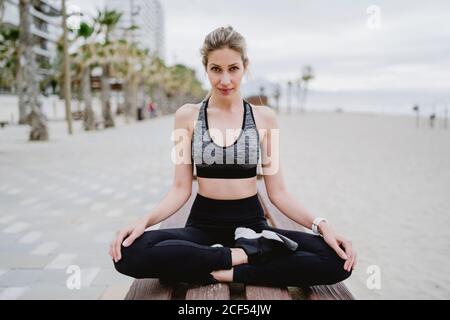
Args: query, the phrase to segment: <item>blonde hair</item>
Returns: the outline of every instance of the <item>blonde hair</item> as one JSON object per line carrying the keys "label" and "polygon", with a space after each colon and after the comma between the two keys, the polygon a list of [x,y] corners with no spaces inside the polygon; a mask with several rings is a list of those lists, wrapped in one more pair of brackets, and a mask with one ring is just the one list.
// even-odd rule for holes
{"label": "blonde hair", "polygon": [[[202,62],[205,69],[207,68],[209,55],[213,51],[225,48],[231,49],[239,53],[241,56],[245,69],[247,68],[249,61],[247,54],[247,47],[245,39],[240,33],[234,30],[232,26],[225,27],[220,27],[216,29],[207,35],[205,39],[202,47],[200,51],[202,58]],[[211,89],[204,99],[210,98],[212,92]]]}

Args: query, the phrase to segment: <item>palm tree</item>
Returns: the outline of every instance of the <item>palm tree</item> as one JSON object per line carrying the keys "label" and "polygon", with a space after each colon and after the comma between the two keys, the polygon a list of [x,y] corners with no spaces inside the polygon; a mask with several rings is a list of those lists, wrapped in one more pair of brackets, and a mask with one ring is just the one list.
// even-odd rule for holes
{"label": "palm tree", "polygon": [[420,121],[420,109],[419,105],[414,105],[413,110],[416,114],[416,127],[419,127]]}
{"label": "palm tree", "polygon": [[105,44],[108,44],[110,41],[111,35],[114,30],[119,22],[123,14],[119,12],[114,10],[110,10],[106,8],[102,11],[98,10],[96,19],[94,20],[98,23],[99,29],[100,27],[99,33],[103,34],[105,38]]}
{"label": "palm tree", "polygon": [[[110,85],[109,81],[110,71],[110,65],[108,61],[105,61],[102,65],[103,72],[101,78],[101,90],[102,110],[105,126],[105,128],[113,127],[115,126],[114,121],[112,116],[110,100]],[[114,10],[109,10],[106,8],[102,11],[98,10],[98,13],[95,21],[98,26],[98,33],[104,36],[104,45],[108,46],[110,42],[111,33],[113,32],[121,18],[122,14]],[[101,56],[105,57],[109,56],[107,50],[102,51],[104,52],[100,52]]]}
{"label": "palm tree", "polygon": [[152,56],[148,71],[144,81],[148,89],[149,95],[153,97],[153,100],[157,102],[161,106],[161,110],[162,114],[168,113],[167,107],[165,91],[165,82],[168,76],[167,68],[163,60],[156,56]]}
{"label": "palm tree", "polygon": [[[91,79],[91,68],[90,64],[85,63],[80,66],[82,76],[81,83],[81,88],[83,100],[85,105],[84,112],[83,124],[86,131],[95,130],[95,115],[92,106]],[[83,39],[84,43],[80,50],[83,57],[83,61],[87,61],[91,57],[92,53],[88,44],[88,40],[92,35],[94,33],[95,29],[85,22],[82,22],[80,25],[77,36]]]}
{"label": "palm tree", "polygon": [[[147,52],[129,44],[123,39],[118,41],[111,41],[106,45],[98,43],[88,43],[81,47],[75,55],[73,60],[76,66],[80,69],[85,65],[94,66],[102,66],[109,63],[109,72],[110,76],[122,81],[125,95],[126,105],[126,115],[128,121],[128,116],[136,117],[138,91],[143,89],[142,83],[147,71],[149,63],[147,55]],[[108,85],[103,88],[108,90]],[[139,96],[143,96],[142,92]]]}
{"label": "palm tree", "polygon": [[447,129],[448,125],[448,108],[447,104],[445,104],[444,113],[444,128]]}
{"label": "palm tree", "polygon": [[138,48],[134,45],[130,44],[126,41],[122,41],[120,44],[120,52],[122,56],[126,57],[125,63],[122,65],[126,68],[122,71],[124,82],[125,110],[125,118],[127,122],[131,119],[138,119],[138,96],[140,95],[139,91],[141,90],[141,83],[143,80],[143,73],[145,64],[146,52]]}
{"label": "palm tree", "polygon": [[0,21],[4,20],[3,19],[4,12],[5,6],[5,0],[0,0]]}
{"label": "palm tree", "polygon": [[[35,0],[19,0],[20,27],[19,55],[19,66],[17,75],[19,102],[19,123],[27,123],[31,125],[31,130],[29,138],[32,141],[41,141],[48,140],[48,131],[45,117],[42,113],[40,108],[41,104],[38,98],[39,92],[39,81],[37,78],[37,68],[31,31],[31,23],[30,8]],[[24,116],[28,108],[32,110],[28,115]]]}
{"label": "palm tree", "polygon": [[274,92],[273,96],[276,102],[276,108],[278,112],[279,110],[279,100],[281,95],[281,91],[280,86],[278,83],[275,88],[275,92]]}
{"label": "palm tree", "polygon": [[199,92],[203,91],[198,89],[199,83],[195,75],[195,71],[181,64],[176,65],[168,68],[168,72],[164,74],[163,81],[163,88],[167,102],[169,112],[174,112],[178,107],[186,102],[186,100],[190,99],[196,96]]}
{"label": "palm tree", "polygon": [[4,11],[5,7],[4,2],[5,4],[5,0],[0,0],[0,23],[3,19]]}
{"label": "palm tree", "polygon": [[297,94],[297,101],[299,108],[300,106],[300,111],[303,111],[301,110],[301,106],[302,100],[301,102],[302,96],[302,79],[300,78],[299,77],[296,81],[296,86],[297,86],[296,90]]}
{"label": "palm tree", "polygon": [[11,91],[17,91],[17,87],[16,76],[18,71],[18,67],[19,62],[18,57],[18,53],[20,32],[17,27],[9,27],[0,24],[0,67],[2,71],[0,74],[0,88],[5,88]]}
{"label": "palm tree", "polygon": [[302,77],[302,79],[304,84],[303,99],[301,106],[301,110],[304,111],[306,108],[306,102],[307,98],[308,88],[309,81],[313,80],[314,78],[313,70],[311,66],[308,65],[303,68]]}
{"label": "palm tree", "polygon": [[291,112],[291,101],[292,87],[293,83],[292,81],[288,81],[287,86],[288,84],[288,90],[287,95],[288,99],[287,103],[288,111],[289,115]]}

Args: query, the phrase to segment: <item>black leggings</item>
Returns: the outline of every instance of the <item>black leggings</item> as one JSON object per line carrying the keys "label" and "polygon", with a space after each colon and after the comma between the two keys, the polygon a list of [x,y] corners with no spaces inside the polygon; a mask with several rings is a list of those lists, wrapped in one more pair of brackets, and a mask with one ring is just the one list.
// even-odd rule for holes
{"label": "black leggings", "polygon": [[[213,271],[232,268],[231,249],[234,245],[234,231],[238,226],[250,228],[259,233],[265,229],[275,231],[297,242],[299,246],[295,252],[277,257],[262,264],[245,264],[234,266],[233,281],[247,284],[273,286],[304,286],[333,284],[344,280],[352,274],[343,269],[345,260],[339,257],[335,251],[325,243],[322,237],[303,232],[273,228],[268,225],[262,208],[257,196],[234,200],[216,200],[197,194],[184,228],[173,228],[147,231],[130,246],[121,248],[122,258],[115,266],[116,270],[123,274],[136,278],[156,278],[184,282],[194,282]],[[224,247],[210,247],[215,244],[222,244]]]}

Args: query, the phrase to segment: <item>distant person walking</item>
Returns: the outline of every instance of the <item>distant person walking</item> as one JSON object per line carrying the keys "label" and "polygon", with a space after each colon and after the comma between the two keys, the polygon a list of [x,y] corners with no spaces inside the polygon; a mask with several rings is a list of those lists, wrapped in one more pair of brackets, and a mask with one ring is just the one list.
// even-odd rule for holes
{"label": "distant person walking", "polygon": [[147,110],[148,108],[149,117],[152,118],[156,117],[156,112],[157,106],[155,102],[151,101],[148,105],[148,106]]}

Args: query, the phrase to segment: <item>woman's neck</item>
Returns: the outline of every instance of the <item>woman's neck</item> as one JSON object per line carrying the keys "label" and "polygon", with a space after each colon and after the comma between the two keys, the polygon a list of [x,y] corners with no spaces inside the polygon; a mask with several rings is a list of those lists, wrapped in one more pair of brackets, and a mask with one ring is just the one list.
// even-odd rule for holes
{"label": "woman's neck", "polygon": [[230,97],[225,97],[227,98],[222,97],[212,94],[210,98],[209,97],[208,108],[211,106],[214,108],[217,108],[226,111],[231,111],[235,108],[241,108],[242,100],[243,100],[241,95],[239,94],[234,95],[236,96]]}

